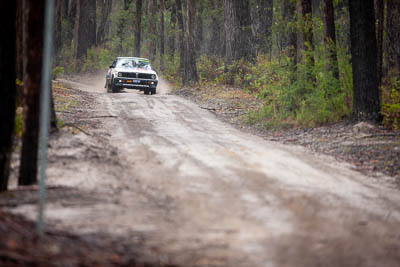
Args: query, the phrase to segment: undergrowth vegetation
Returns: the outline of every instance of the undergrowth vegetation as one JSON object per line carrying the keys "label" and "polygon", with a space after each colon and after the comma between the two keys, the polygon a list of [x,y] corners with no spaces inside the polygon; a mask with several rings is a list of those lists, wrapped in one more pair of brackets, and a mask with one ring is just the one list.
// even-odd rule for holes
{"label": "undergrowth vegetation", "polygon": [[390,79],[383,85],[382,90],[382,103],[383,101],[382,109],[383,123],[386,127],[398,130],[400,129],[400,77],[395,77]]}
{"label": "undergrowth vegetation", "polygon": [[[256,123],[268,127],[294,126],[311,127],[338,122],[349,118],[352,112],[353,82],[350,52],[350,34],[348,10],[344,6],[336,9],[336,23],[337,43],[335,48],[338,60],[339,79],[335,78],[333,71],[328,71],[326,51],[323,40],[323,24],[321,16],[317,15],[312,18],[314,42],[300,56],[294,47],[287,46],[287,35],[304,31],[304,22],[300,19],[282,17],[282,5],[275,5],[269,48],[265,50],[260,49],[255,63],[245,59],[227,65],[223,52],[218,55],[201,52],[197,57],[197,68],[200,87],[210,86],[214,88],[232,87],[241,89],[247,93],[257,96],[264,104],[260,109],[248,113],[243,119],[250,124]],[[58,65],[53,70],[53,76],[78,72],[94,72],[107,69],[115,57],[132,55],[134,39],[134,12],[131,4],[130,8],[112,12],[110,16],[111,25],[107,39],[102,46],[88,49],[85,58],[74,60],[73,41],[63,46],[58,59]],[[400,129],[400,79],[395,75],[388,74],[381,86],[381,113],[384,125],[389,128]],[[180,68],[179,50],[175,49],[163,55],[163,61],[158,50],[152,65],[165,78],[178,86],[182,86],[182,74]],[[169,23],[167,15],[166,31],[169,35],[173,34],[176,40],[172,39],[176,49],[177,42],[174,25]],[[144,39],[141,50],[144,57],[149,57],[148,41]],[[205,17],[204,25],[211,25],[219,20],[210,15]],[[147,29],[150,22],[148,16],[143,16],[143,29]],[[214,40],[208,32],[204,37]],[[312,58],[312,64],[306,60]],[[220,15],[222,10],[215,10]],[[150,38],[145,30],[144,35]]]}
{"label": "undergrowth vegetation", "polygon": [[[315,79],[311,80],[306,78],[310,71],[305,63],[297,63],[295,73],[290,72],[290,59],[283,55],[278,59],[270,60],[270,55],[259,55],[255,64],[248,63],[242,60],[226,66],[222,58],[202,56],[198,60],[198,72],[201,86],[229,86],[240,88],[249,93],[256,94],[258,98],[263,100],[264,104],[258,111],[248,113],[244,120],[250,124],[260,123],[266,128],[277,128],[290,126],[313,127],[336,122],[348,119],[352,111],[352,70],[349,56],[344,49],[338,49],[339,80],[335,79],[332,72],[326,70],[326,60],[324,56],[324,46],[315,47],[314,56],[315,62],[311,72]],[[382,85],[382,109],[383,123],[387,128],[400,129],[400,79],[393,78]],[[180,85],[179,74],[179,57],[171,57],[173,61],[168,60],[167,68],[162,72],[166,78]]]}
{"label": "undergrowth vegetation", "polygon": [[[346,120],[351,117],[353,102],[353,82],[349,40],[348,25],[345,21],[347,14],[344,9],[342,14],[338,15],[339,20],[338,43],[336,49],[338,64],[339,79],[335,78],[333,71],[328,71],[328,64],[323,40],[322,20],[318,17],[313,18],[313,34],[316,41],[311,50],[303,51],[302,58],[312,58],[314,63],[310,64],[305,60],[295,63],[289,56],[291,47],[283,49],[277,46],[268,54],[258,54],[255,64],[243,59],[226,66],[224,58],[206,55],[201,55],[196,62],[201,86],[235,87],[257,96],[264,103],[262,107],[256,111],[249,112],[243,119],[250,124],[260,124],[266,128],[297,127],[314,127]],[[381,87],[381,113],[384,125],[389,128],[400,129],[400,79],[394,75],[387,75],[394,78],[386,80]],[[163,73],[167,79],[180,84],[179,65],[179,55],[167,59],[167,67]],[[293,22],[289,26],[277,17],[273,32],[277,34],[273,38],[278,44],[279,34],[300,26]]]}
{"label": "undergrowth vegetation", "polygon": [[[332,72],[328,72],[325,67],[326,64],[323,45],[315,49],[315,64],[311,70],[314,80],[307,79],[310,70],[305,63],[298,63],[294,74],[289,66],[293,63],[283,53],[280,58],[270,59],[270,55],[259,55],[255,64],[241,60],[226,66],[223,59],[203,56],[198,59],[198,71],[201,85],[215,85],[224,86],[229,85],[257,95],[264,103],[263,107],[257,111],[249,113],[245,119],[249,123],[261,123],[266,127],[274,127],[285,124],[296,125],[307,127],[311,127],[338,121],[350,115],[352,102],[352,82],[351,67],[349,59],[343,51],[339,51],[339,60],[340,80],[334,78]],[[170,68],[164,71],[164,75],[169,79],[175,79],[178,68]],[[177,66],[177,64],[170,62],[167,66]]]}

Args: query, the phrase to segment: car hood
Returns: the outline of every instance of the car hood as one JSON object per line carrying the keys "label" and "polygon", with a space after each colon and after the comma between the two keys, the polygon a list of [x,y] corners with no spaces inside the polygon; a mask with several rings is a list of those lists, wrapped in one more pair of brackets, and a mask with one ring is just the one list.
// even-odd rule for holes
{"label": "car hood", "polygon": [[142,73],[151,74],[155,74],[157,73],[153,70],[149,70],[140,68],[116,68],[115,67],[114,72],[125,72]]}

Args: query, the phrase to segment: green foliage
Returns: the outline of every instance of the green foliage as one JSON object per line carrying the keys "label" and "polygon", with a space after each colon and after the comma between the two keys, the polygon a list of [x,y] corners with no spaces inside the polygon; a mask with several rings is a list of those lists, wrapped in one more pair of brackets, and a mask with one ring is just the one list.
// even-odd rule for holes
{"label": "green foliage", "polygon": [[383,102],[382,106],[383,124],[387,127],[393,129],[400,130],[400,77],[395,77],[390,80],[387,85],[383,86],[382,98],[382,102]]}
{"label": "green foliage", "polygon": [[[110,37],[111,41],[110,43],[111,47],[111,51],[114,55],[123,56],[128,56],[132,54],[133,50],[134,36],[133,37],[134,27],[134,13],[132,9],[132,4],[129,9],[125,9],[121,6],[120,8],[111,13],[110,20],[111,18],[111,28]],[[123,5],[122,1],[119,5]]]}
{"label": "green foliage", "polygon": [[223,80],[224,68],[220,66],[222,65],[223,67],[223,58],[211,57],[203,55],[200,58],[197,62],[197,67],[200,80],[200,83],[206,83],[215,82],[219,83]]}
{"label": "green foliage", "polygon": [[[315,47],[314,56],[315,63],[311,69],[309,64],[303,62],[297,64],[295,76],[291,72],[287,66],[291,62],[287,58],[283,61],[288,63],[282,65],[276,64],[272,64],[272,72],[269,76],[276,77],[267,83],[263,83],[260,92],[260,97],[265,97],[265,103],[264,114],[267,119],[274,121],[281,121],[286,120],[293,121],[305,127],[315,126],[331,122],[337,121],[350,114],[351,102],[348,101],[352,88],[345,87],[341,85],[341,81],[337,81],[333,76],[333,72],[328,72],[325,67],[326,63],[323,53],[323,47]],[[341,59],[343,65],[347,67],[350,65],[345,59]],[[348,82],[346,77],[341,78],[345,84]]]}
{"label": "green foliage", "polygon": [[52,78],[55,79],[60,75],[64,74],[64,67],[60,66],[57,66],[53,68],[52,73]]}
{"label": "green foliage", "polygon": [[57,117],[56,120],[57,118],[56,122],[57,124],[57,128],[60,129],[64,126],[64,122],[60,119]]}
{"label": "green foliage", "polygon": [[[228,66],[225,80],[233,80],[233,85],[258,94],[259,98],[263,99],[265,104],[259,111],[249,114],[246,120],[250,123],[256,123],[260,122],[266,127],[290,123],[308,127],[338,121],[350,114],[352,102],[352,77],[349,59],[342,50],[338,53],[340,74],[340,80],[335,79],[332,72],[327,71],[323,45],[315,46],[314,51],[304,53],[303,58],[314,58],[314,65],[307,62],[298,63],[294,71],[291,60],[283,53],[278,59],[270,61],[266,55],[259,56],[256,65],[240,61]],[[209,65],[205,66],[211,69]]]}
{"label": "green foliage", "polygon": [[92,48],[87,50],[87,54],[86,58],[83,62],[83,64],[81,70],[84,72],[94,72],[94,71],[107,69],[110,64],[114,59],[114,57],[110,51],[106,49],[100,48]]}
{"label": "green foliage", "polygon": [[66,45],[62,47],[59,64],[64,68],[64,73],[67,74],[75,72],[76,68],[76,63],[74,55],[74,42],[72,41],[70,45]]}
{"label": "green foliage", "polygon": [[15,120],[14,135],[18,137],[19,138],[21,138],[23,130],[23,109],[21,108],[17,108],[16,113]]}
{"label": "green foliage", "polygon": [[[346,54],[350,55],[350,27],[349,20],[350,22],[349,14],[349,10],[347,6],[343,4],[341,8],[338,8],[340,7],[335,8],[335,18],[336,36],[336,40],[339,45],[340,43],[340,47],[346,51]],[[345,0],[337,0],[337,5],[340,5],[338,4],[342,2]]]}
{"label": "green foliage", "polygon": [[339,72],[340,86],[341,89],[344,94],[343,99],[345,108],[349,110],[345,112],[349,114],[351,113],[353,94],[353,78],[351,62],[351,57],[346,51],[347,48],[339,47],[337,50]]}
{"label": "green foliage", "polygon": [[223,59],[201,56],[197,63],[201,84],[214,83],[220,84],[227,83],[231,85],[256,94],[264,101],[263,107],[256,112],[250,113],[246,118],[247,123],[260,123],[266,127],[291,124],[312,127],[327,123],[339,121],[351,113],[352,101],[352,75],[349,57],[344,49],[338,48],[339,80],[335,79],[332,72],[326,70],[326,64],[325,50],[322,43],[315,47],[313,51],[303,53],[303,58],[313,58],[313,64],[304,60],[293,67],[292,59],[286,56],[285,50],[277,57],[271,60],[269,55],[259,55],[256,63],[252,64],[243,60],[237,61],[225,67]]}
{"label": "green foliage", "polygon": [[16,79],[15,84],[18,86],[23,86],[24,84],[24,82],[17,78]]}
{"label": "green foliage", "polygon": [[172,82],[177,83],[181,83],[181,76],[179,73],[179,69],[180,61],[179,56],[171,55],[165,55],[164,58],[164,68],[162,74],[164,78]]}

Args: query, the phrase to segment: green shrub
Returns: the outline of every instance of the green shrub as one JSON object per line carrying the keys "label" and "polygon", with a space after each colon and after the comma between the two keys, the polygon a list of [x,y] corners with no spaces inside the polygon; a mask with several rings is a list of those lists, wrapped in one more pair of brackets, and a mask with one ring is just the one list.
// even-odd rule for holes
{"label": "green shrub", "polygon": [[163,77],[168,80],[176,84],[182,84],[182,79],[180,73],[180,67],[179,69],[180,64],[180,60],[179,56],[169,55],[165,55],[164,60],[164,68],[162,72]]}
{"label": "green shrub", "polygon": [[21,108],[17,108],[15,118],[15,120],[14,135],[19,138],[23,137],[22,136],[23,126],[23,109]]}
{"label": "green shrub", "polygon": [[87,55],[83,62],[82,66],[81,71],[86,72],[93,72],[95,71],[107,69],[110,64],[113,60],[114,58],[109,50],[101,48],[92,48],[87,50]]}
{"label": "green shrub", "polygon": [[223,77],[222,77],[224,73],[224,66],[223,59],[209,56],[202,55],[204,56],[201,56],[197,63],[197,67],[200,81],[200,83],[204,84],[205,83],[221,83]]}
{"label": "green shrub", "polygon": [[301,125],[305,127],[316,126],[327,123],[338,121],[349,115],[351,111],[352,83],[351,67],[348,58],[341,52],[338,56],[339,60],[340,80],[334,78],[333,73],[326,70],[326,60],[324,54],[324,47],[321,45],[315,47],[310,56],[303,53],[303,58],[312,56],[315,60],[313,65],[305,62],[301,62],[296,65],[295,72],[293,72],[292,62],[283,53],[278,60],[269,61],[265,56],[259,57],[257,62],[245,76],[245,81],[242,85],[250,91],[258,93],[258,97],[264,99],[264,105],[262,109],[254,113],[250,114],[246,120],[250,123],[260,121],[265,125],[276,125],[280,123],[287,124],[287,122]]}
{"label": "green shrub", "polygon": [[60,65],[64,68],[64,73],[67,74],[74,73],[76,70],[76,61],[74,55],[74,42],[72,41],[70,45],[66,45],[62,47],[60,59],[58,63]]}
{"label": "green shrub", "polygon": [[60,66],[57,66],[53,68],[52,73],[52,79],[57,79],[58,76],[64,74],[64,67]]}
{"label": "green shrub", "polygon": [[381,111],[383,118],[383,123],[386,127],[397,130],[400,129],[400,78],[396,77],[389,80],[389,82],[383,87],[382,98],[382,111]]}

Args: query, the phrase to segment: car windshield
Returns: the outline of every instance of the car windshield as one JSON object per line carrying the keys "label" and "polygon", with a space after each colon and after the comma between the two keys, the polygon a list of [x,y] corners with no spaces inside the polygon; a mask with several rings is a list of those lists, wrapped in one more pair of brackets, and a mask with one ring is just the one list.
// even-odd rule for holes
{"label": "car windshield", "polygon": [[151,70],[151,66],[150,66],[149,62],[145,61],[140,61],[138,62],[137,63],[137,67],[143,69]]}
{"label": "car windshield", "polygon": [[136,67],[136,62],[132,59],[121,59],[117,61],[117,63],[116,67],[123,68],[132,68]]}
{"label": "car windshield", "polygon": [[133,59],[119,59],[116,65],[117,68],[139,68],[149,70],[151,70],[151,67],[148,61],[136,61]]}

